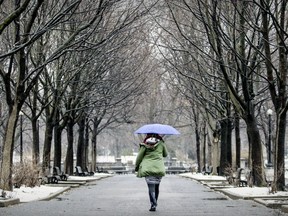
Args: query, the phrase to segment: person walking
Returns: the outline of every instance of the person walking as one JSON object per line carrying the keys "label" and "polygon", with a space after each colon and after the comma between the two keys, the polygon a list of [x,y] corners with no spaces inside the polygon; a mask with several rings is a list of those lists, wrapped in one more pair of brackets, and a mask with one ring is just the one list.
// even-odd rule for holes
{"label": "person walking", "polygon": [[165,144],[162,138],[159,134],[147,134],[146,138],[144,139],[143,143],[140,143],[140,148],[136,159],[135,170],[137,173],[137,177],[145,177],[148,188],[149,197],[151,205],[149,211],[156,211],[157,203],[159,195],[159,188],[162,177],[165,176],[165,169],[164,162],[163,158],[167,156],[168,154]]}

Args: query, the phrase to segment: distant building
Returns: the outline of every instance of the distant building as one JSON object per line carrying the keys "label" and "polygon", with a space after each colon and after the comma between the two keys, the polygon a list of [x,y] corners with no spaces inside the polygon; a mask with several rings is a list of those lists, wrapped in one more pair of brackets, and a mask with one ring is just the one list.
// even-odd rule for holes
{"label": "distant building", "polygon": [[[97,163],[116,163],[116,157],[114,156],[97,156]],[[133,155],[131,156],[121,156],[121,162],[124,164],[129,164],[127,163],[131,164],[131,162],[134,166],[136,159],[137,155]]]}

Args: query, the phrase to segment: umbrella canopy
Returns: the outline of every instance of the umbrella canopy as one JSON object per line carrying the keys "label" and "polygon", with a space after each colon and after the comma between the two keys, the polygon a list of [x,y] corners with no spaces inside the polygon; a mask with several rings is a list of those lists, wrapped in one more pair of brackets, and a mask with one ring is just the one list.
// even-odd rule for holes
{"label": "umbrella canopy", "polygon": [[141,127],[134,132],[136,134],[153,134],[170,135],[174,135],[181,134],[175,128],[169,125],[161,124],[148,124]]}

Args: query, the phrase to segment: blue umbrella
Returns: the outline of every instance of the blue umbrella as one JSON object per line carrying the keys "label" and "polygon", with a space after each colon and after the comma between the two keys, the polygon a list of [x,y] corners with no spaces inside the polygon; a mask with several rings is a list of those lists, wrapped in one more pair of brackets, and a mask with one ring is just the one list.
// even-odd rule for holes
{"label": "blue umbrella", "polygon": [[148,124],[141,127],[134,132],[136,134],[153,134],[170,135],[174,135],[181,134],[175,128],[169,125],[161,124]]}

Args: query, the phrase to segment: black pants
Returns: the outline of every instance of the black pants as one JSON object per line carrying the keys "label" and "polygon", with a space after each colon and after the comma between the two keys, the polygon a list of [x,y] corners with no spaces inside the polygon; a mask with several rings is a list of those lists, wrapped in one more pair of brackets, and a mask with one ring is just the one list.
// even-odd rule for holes
{"label": "black pants", "polygon": [[157,206],[157,202],[159,195],[159,188],[160,184],[155,184],[147,183],[148,187],[149,196],[151,205],[153,206]]}

